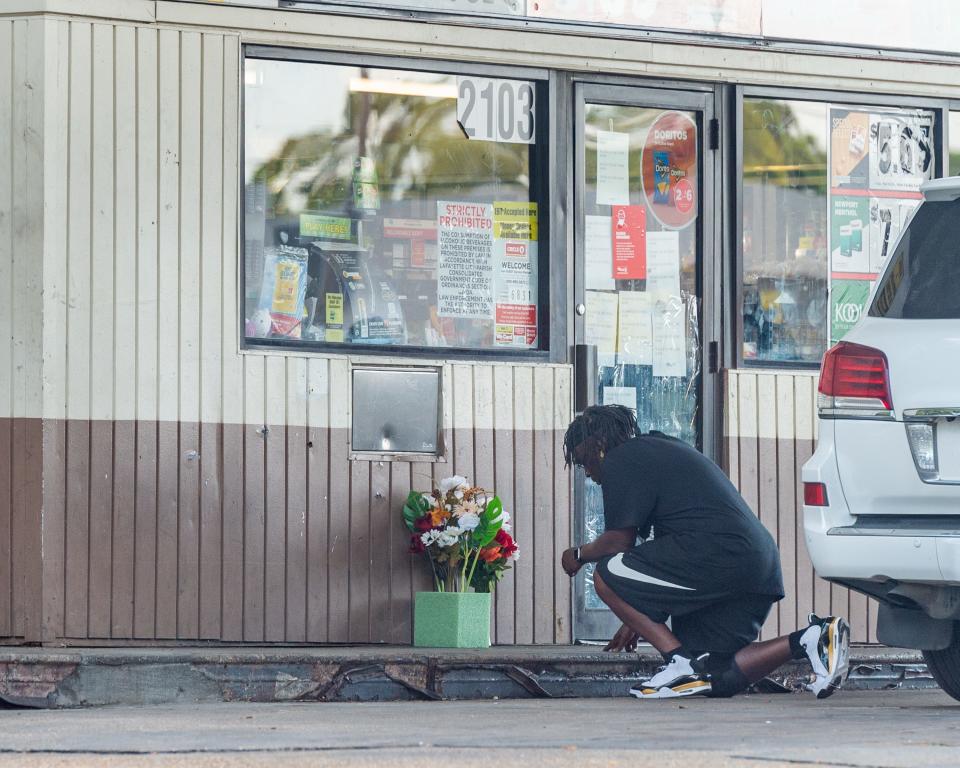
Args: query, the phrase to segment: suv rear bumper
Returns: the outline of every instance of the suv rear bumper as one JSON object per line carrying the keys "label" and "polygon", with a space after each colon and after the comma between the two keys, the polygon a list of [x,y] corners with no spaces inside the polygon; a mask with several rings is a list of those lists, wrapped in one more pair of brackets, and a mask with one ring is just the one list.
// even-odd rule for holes
{"label": "suv rear bumper", "polygon": [[[862,580],[877,582],[912,582],[942,584],[960,584],[960,535],[924,535],[930,532],[913,526],[897,529],[895,516],[891,515],[889,528],[873,525],[868,528],[856,528],[857,519],[850,511],[843,493],[833,446],[832,424],[824,419],[816,452],[802,469],[803,482],[818,482],[826,485],[829,507],[804,506],[804,534],[807,548],[816,571],[822,577],[839,581]],[[958,515],[958,533],[960,533],[960,515]]]}

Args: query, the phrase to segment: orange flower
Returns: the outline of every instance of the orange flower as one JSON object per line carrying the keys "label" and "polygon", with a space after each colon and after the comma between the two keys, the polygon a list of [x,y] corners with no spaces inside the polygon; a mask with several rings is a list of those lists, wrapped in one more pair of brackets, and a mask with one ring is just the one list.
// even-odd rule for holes
{"label": "orange flower", "polygon": [[442,525],[450,517],[450,513],[442,507],[434,507],[429,513],[433,527],[438,527]]}
{"label": "orange flower", "polygon": [[490,546],[480,550],[479,557],[489,564],[494,562],[501,557],[501,548],[498,546]]}

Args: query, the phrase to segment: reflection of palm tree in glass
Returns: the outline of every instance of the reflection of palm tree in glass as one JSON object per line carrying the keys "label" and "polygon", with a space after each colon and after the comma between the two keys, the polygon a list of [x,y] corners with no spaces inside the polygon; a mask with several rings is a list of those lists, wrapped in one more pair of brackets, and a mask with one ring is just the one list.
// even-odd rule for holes
{"label": "reflection of palm tree in glass", "polygon": [[327,210],[350,206],[353,162],[356,157],[370,156],[375,159],[383,200],[421,200],[425,205],[416,215],[432,218],[436,213],[425,206],[443,198],[462,200],[528,199],[529,177],[528,145],[467,141],[456,122],[456,100],[408,95],[348,92],[343,124],[350,130],[328,129],[288,138],[280,150],[255,171],[255,179],[265,183],[276,216],[295,214],[303,210]]}
{"label": "reflection of palm tree in glass", "polygon": [[764,183],[790,187],[802,186],[811,189],[821,196],[826,194],[827,155],[823,136],[815,136],[804,132],[790,104],[786,102],[767,100],[745,100],[743,106],[744,134],[744,174],[746,178],[761,176]]}

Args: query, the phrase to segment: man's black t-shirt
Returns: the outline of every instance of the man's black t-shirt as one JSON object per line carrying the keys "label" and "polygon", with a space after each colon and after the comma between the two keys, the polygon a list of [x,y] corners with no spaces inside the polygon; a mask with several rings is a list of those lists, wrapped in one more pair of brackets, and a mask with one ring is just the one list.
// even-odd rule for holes
{"label": "man's black t-shirt", "polygon": [[775,542],[719,467],[694,448],[677,439],[655,432],[633,438],[607,452],[602,469],[602,486],[606,529],[637,527],[643,537],[648,536],[652,526],[656,538],[672,537],[677,541],[679,556],[690,562],[670,564],[703,579],[714,579],[746,592],[783,598],[783,589],[779,555]]}

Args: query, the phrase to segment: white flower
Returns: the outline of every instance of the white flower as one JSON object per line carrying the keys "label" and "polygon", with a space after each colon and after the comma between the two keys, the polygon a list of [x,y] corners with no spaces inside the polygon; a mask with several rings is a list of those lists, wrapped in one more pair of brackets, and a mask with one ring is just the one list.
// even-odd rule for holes
{"label": "white flower", "polygon": [[511,558],[512,561],[516,561],[519,560],[519,548],[517,548],[512,555]]}
{"label": "white flower", "polygon": [[424,502],[425,502],[432,507],[435,501],[433,496],[427,493],[422,493],[421,496]]}
{"label": "white flower", "polygon": [[451,526],[439,532],[437,543],[442,547],[450,547],[457,543],[458,538],[463,531],[459,528],[455,526]]}
{"label": "white flower", "polygon": [[501,524],[501,529],[508,533],[512,531],[511,519],[511,515],[505,510],[501,510],[501,514],[498,518]]}
{"label": "white flower", "polygon": [[442,479],[439,484],[439,488],[442,493],[445,494],[450,491],[462,487],[469,487],[465,477],[455,475],[450,477]]}
{"label": "white flower", "polygon": [[453,513],[458,516],[463,515],[474,515],[479,513],[479,507],[475,501],[466,501],[456,507]]}
{"label": "white flower", "polygon": [[476,514],[470,513],[466,513],[459,516],[458,521],[458,527],[464,531],[471,531],[477,528],[480,524],[480,517]]}
{"label": "white flower", "polygon": [[433,529],[426,532],[421,535],[421,540],[425,546],[429,546],[433,544],[440,536],[440,531]]}

